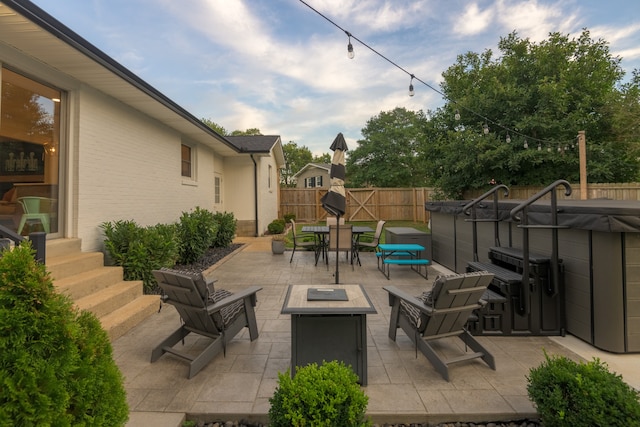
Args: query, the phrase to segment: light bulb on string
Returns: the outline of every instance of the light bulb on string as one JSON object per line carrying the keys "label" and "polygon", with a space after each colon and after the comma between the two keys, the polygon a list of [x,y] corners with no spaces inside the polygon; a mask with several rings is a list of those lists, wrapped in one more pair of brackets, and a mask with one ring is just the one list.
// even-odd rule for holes
{"label": "light bulb on string", "polygon": [[507,143],[511,143],[511,138],[509,133],[507,133],[506,136],[506,141]]}
{"label": "light bulb on string", "polygon": [[542,147],[540,143],[539,142],[537,149],[539,151],[543,150],[542,149]]}
{"label": "light bulb on string", "polygon": [[349,38],[348,47],[347,45],[348,57],[349,59],[353,59],[355,55],[352,43],[351,44],[351,39],[352,35],[347,31],[345,31],[345,32]]}
{"label": "light bulb on string", "polygon": [[551,152],[551,147],[547,147],[547,152]]}
{"label": "light bulb on string", "polygon": [[529,147],[527,140],[525,138],[525,140],[523,145],[524,149],[528,149]]}
{"label": "light bulb on string", "polygon": [[489,132],[489,128],[486,122],[485,124],[484,122],[483,127],[483,132],[486,136]]}
{"label": "light bulb on string", "polygon": [[412,83],[413,80],[415,76],[412,73],[411,75],[410,83],[409,87],[409,91],[408,93],[410,97],[413,97],[415,93],[414,91],[414,87]]}
{"label": "light bulb on string", "polygon": [[559,153],[562,152],[562,147],[558,146],[557,150]]}
{"label": "light bulb on string", "polygon": [[461,117],[460,113],[458,109],[457,110],[456,108],[454,117],[456,121],[459,121]]}

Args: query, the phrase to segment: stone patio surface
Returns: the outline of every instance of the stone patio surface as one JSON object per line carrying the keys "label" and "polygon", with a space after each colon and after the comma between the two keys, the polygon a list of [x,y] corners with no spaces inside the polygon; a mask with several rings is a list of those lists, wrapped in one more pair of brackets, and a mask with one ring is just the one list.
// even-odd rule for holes
{"label": "stone patio surface", "polygon": [[[246,329],[228,345],[225,357],[221,354],[192,379],[187,379],[188,368],[185,363],[167,354],[151,365],[150,358],[152,348],[181,325],[175,308],[169,304],[113,343],[115,360],[123,373],[131,412],[128,426],[178,427],[186,415],[205,421],[243,419],[264,423],[268,421],[269,400],[277,385],[278,373],[288,370],[291,355],[290,316],[279,313],[289,284],[334,284],[335,258],[332,253],[328,267],[324,264],[314,265],[313,253],[297,251],[290,264],[291,251],[279,256],[270,252],[270,238],[237,239],[246,245],[205,273],[217,279],[216,286],[233,291],[252,285],[261,285],[256,312],[260,336],[250,343]],[[360,254],[362,265],[352,267],[342,256],[339,263],[340,283],[363,284],[378,313],[367,316],[368,385],[363,388],[369,399],[366,415],[375,423],[428,423],[466,421],[516,420],[536,416],[536,412],[527,396],[526,388],[529,369],[543,363],[544,353],[564,355],[576,360],[589,360],[598,356],[635,388],[640,387],[640,376],[637,369],[640,355],[617,355],[601,352],[573,337],[477,337],[495,356],[497,368],[495,372],[478,359],[451,367],[451,382],[445,381],[400,329],[396,343],[388,338],[389,316],[388,295],[381,287],[392,284],[416,295],[429,288],[437,275],[452,273],[439,265],[429,266],[429,280],[425,279],[406,266],[392,266],[390,281],[377,269],[376,256],[371,253]],[[450,339],[438,344],[437,348],[444,353],[463,350],[460,340]],[[208,344],[208,339],[190,335],[185,340],[185,347],[197,350]]]}

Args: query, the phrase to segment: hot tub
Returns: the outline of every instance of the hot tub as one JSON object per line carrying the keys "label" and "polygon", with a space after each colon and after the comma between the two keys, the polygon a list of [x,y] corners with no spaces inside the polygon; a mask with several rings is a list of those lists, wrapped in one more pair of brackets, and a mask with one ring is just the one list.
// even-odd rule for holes
{"label": "hot tub", "polygon": [[[600,349],[617,353],[640,352],[640,201],[590,200],[586,201],[558,200],[558,225],[565,227],[558,230],[558,255],[562,259],[563,275],[563,306],[566,331]],[[449,201],[445,202],[427,202],[424,207],[431,213],[432,249],[434,261],[456,272],[465,272],[468,262],[473,260],[472,224],[462,210],[467,201]],[[522,248],[523,230],[510,217],[510,211],[520,204],[522,200],[503,200],[498,202],[499,246],[495,242],[494,223],[486,220],[494,219],[494,207],[491,201],[484,201],[476,206],[478,256],[480,261],[489,262],[489,247],[500,246]],[[545,228],[534,228],[550,224],[550,202],[539,201],[529,206],[528,224],[535,227],[529,229],[529,250],[538,254],[551,255],[552,230]]]}

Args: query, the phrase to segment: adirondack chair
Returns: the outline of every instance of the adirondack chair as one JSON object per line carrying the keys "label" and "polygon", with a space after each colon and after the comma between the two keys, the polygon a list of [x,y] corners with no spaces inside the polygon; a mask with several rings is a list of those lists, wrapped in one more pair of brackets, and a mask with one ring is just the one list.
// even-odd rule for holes
{"label": "adirondack chair", "polygon": [[[495,362],[493,356],[466,330],[465,326],[474,309],[481,308],[484,302],[480,299],[493,278],[493,274],[483,271],[447,276],[441,276],[436,279],[431,290],[418,297],[414,297],[394,286],[383,287],[389,294],[389,302],[392,307],[390,318],[389,337],[395,341],[397,329],[401,328],[416,346],[433,365],[446,381],[450,380],[448,365],[480,358],[495,371]],[[465,352],[458,357],[447,359],[435,351],[430,342],[447,337],[459,337],[465,344],[465,351],[468,347],[475,352]]]}
{"label": "adirondack chair", "polygon": [[[152,350],[151,362],[154,362],[167,352],[189,362],[189,371],[188,378],[192,378],[220,352],[226,353],[226,346],[244,327],[248,328],[251,342],[259,337],[254,308],[257,301],[256,293],[263,288],[256,286],[252,286],[240,292],[232,293],[223,289],[214,289],[213,281],[207,280],[200,274],[193,276],[166,269],[160,269],[152,272],[164,294],[161,300],[175,307],[181,318],[182,325]],[[183,340],[190,332],[213,339],[197,356],[174,348],[177,343]]]}

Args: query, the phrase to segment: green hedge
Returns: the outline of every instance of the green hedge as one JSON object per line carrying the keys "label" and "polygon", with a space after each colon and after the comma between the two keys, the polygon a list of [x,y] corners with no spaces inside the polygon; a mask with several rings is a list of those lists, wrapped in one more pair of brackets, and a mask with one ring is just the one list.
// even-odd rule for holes
{"label": "green hedge", "polygon": [[94,315],[88,312],[78,312],[69,298],[56,292],[52,281],[44,266],[35,262],[30,243],[26,241],[11,251],[6,251],[0,259],[0,355],[0,426],[123,426],[128,418],[128,409],[122,375],[113,359],[109,338]]}
{"label": "green hedge", "polygon": [[326,362],[319,366],[314,363],[297,369],[295,377],[291,378],[290,371],[278,374],[278,386],[270,400],[269,419],[271,427],[301,427],[305,426],[314,427],[358,427],[371,425],[369,421],[365,419],[368,398],[357,383],[358,376],[342,362],[332,361]]}
{"label": "green hedge", "polygon": [[174,266],[179,256],[179,244],[176,226],[160,224],[154,226],[142,227],[132,221],[121,220],[100,224],[105,236],[105,249],[115,264],[123,267],[125,280],[142,280],[145,293],[153,293],[157,285],[151,270]]}
{"label": "green hedge", "polygon": [[192,212],[182,212],[179,222],[172,224],[158,224],[154,226],[142,227],[132,221],[121,220],[112,222],[104,222],[100,226],[105,236],[105,249],[114,264],[124,267],[124,280],[143,280],[144,290],[146,294],[157,293],[157,285],[151,271],[165,267],[174,267],[177,263],[190,264],[199,260],[206,252],[209,247],[226,247],[230,245],[236,232],[236,220],[232,213],[215,213],[196,207]]}
{"label": "green hedge", "polygon": [[605,426],[634,427],[640,426],[640,412],[639,393],[624,382],[621,376],[609,372],[607,366],[597,358],[587,363],[577,363],[563,356],[550,357],[545,353],[546,360],[540,366],[530,370],[527,389],[529,396],[534,403],[545,427]]}

